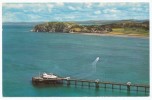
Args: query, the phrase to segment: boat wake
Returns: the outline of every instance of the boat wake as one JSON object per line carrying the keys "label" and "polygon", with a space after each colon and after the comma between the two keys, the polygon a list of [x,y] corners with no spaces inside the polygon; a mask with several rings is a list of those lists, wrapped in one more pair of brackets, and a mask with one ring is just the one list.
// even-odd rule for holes
{"label": "boat wake", "polygon": [[74,77],[84,79],[84,78],[88,78],[92,76],[96,73],[96,68],[97,70],[96,65],[97,67],[97,62],[98,62],[100,58],[98,57],[88,66],[90,67],[85,67],[82,69],[81,67],[81,69],[78,73],[78,74],[72,76]]}
{"label": "boat wake", "polygon": [[96,73],[97,68],[97,64],[100,58],[98,56],[91,64],[83,66],[77,70],[71,70],[73,69],[69,70],[71,69],[65,69],[57,65],[55,65],[51,72],[61,75],[67,77],[68,76],[78,79],[84,79],[93,77]]}
{"label": "boat wake", "polygon": [[96,65],[99,60],[99,57],[98,57],[93,61],[92,65],[93,71],[96,72]]}

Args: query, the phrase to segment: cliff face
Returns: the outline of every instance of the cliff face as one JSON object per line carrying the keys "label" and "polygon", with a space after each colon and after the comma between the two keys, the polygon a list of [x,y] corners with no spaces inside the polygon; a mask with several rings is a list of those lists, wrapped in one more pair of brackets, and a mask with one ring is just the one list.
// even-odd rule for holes
{"label": "cliff face", "polygon": [[35,26],[33,30],[35,32],[62,32],[67,33],[78,32],[93,33],[97,33],[108,32],[112,31],[112,28],[110,26],[94,25],[89,26],[85,25],[80,25],[75,23],[65,22],[47,22],[49,23],[40,24]]}
{"label": "cliff face", "polygon": [[119,22],[103,25],[80,25],[75,23],[69,22],[50,22],[42,24],[39,24],[34,27],[32,31],[37,32],[54,32],[69,33],[75,32],[82,33],[107,33],[112,31],[112,29],[117,28],[123,28],[125,31],[125,29],[136,30],[138,31],[140,29],[141,31],[141,29],[145,31],[148,31],[149,29],[149,24],[148,20],[147,22],[141,22],[125,21],[121,21]]}
{"label": "cliff face", "polygon": [[35,26],[33,30],[35,32],[63,32],[70,31],[67,29],[69,29],[76,24],[72,23],[68,23],[58,22],[47,22],[49,23],[40,24]]}

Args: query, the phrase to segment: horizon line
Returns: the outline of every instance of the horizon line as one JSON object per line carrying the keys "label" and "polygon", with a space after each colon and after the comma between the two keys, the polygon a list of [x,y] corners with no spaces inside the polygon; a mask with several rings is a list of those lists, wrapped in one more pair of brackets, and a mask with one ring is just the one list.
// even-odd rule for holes
{"label": "horizon line", "polygon": [[[81,21],[83,20],[76,21],[72,20],[74,21],[54,21],[56,20],[52,21],[14,21],[15,22],[19,22],[17,23],[24,22],[78,22],[91,21],[115,21],[128,20],[151,20],[149,19],[116,19],[114,20],[108,19],[104,20],[85,20]],[[12,21],[2,21],[2,23],[9,23],[14,22]]]}

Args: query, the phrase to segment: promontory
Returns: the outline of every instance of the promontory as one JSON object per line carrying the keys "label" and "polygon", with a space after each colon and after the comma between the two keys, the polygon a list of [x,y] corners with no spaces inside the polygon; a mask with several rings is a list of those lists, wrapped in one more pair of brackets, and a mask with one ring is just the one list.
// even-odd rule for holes
{"label": "promontory", "polygon": [[88,24],[89,25],[85,24],[81,24],[73,22],[48,22],[41,24],[36,25],[32,30],[34,32],[46,32],[53,33],[57,32],[64,33],[86,33],[90,34],[88,33],[94,34],[92,33],[99,34],[114,34],[114,35],[116,34],[125,35],[123,34],[132,35],[149,36],[149,21],[132,21],[128,20],[126,21],[119,21],[111,23],[103,24],[90,24],[92,25]]}

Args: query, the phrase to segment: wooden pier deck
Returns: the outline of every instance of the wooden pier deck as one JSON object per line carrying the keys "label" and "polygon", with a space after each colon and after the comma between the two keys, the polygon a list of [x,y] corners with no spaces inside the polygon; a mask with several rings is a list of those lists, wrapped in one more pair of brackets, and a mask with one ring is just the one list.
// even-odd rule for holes
{"label": "wooden pier deck", "polygon": [[33,77],[32,79],[32,83],[35,85],[42,83],[45,84],[51,84],[55,85],[60,84],[68,86],[76,86],[74,87],[78,86],[85,87],[83,86],[87,87],[104,88],[116,89],[123,90],[127,90],[128,92],[133,91],[142,92],[149,93],[150,89],[149,85],[139,84],[131,84],[130,82],[126,83],[121,83],[111,82],[107,82],[96,80],[83,80],[73,79],[61,78],[49,79],[45,79],[41,77]]}

